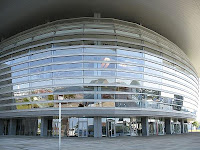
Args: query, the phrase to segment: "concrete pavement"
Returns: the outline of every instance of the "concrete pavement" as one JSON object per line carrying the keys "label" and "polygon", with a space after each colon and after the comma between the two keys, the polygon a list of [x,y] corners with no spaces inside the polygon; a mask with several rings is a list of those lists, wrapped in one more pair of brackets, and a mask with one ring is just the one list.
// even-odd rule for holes
{"label": "concrete pavement", "polygon": [[[200,133],[187,133],[189,134],[171,135],[158,136],[140,137],[126,137],[106,138],[108,137],[100,138],[85,138],[69,137],[71,138],[66,137],[62,138],[62,150],[103,150],[101,149],[110,150],[200,150]],[[58,150],[58,138],[51,137],[41,138],[43,137],[23,136],[0,136],[0,150]]]}

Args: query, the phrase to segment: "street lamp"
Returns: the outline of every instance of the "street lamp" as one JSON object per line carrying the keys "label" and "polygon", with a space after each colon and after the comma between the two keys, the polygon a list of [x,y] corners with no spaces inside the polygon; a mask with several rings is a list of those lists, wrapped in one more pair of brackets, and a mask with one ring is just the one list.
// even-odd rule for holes
{"label": "street lamp", "polygon": [[59,150],[61,150],[61,102],[59,102]]}

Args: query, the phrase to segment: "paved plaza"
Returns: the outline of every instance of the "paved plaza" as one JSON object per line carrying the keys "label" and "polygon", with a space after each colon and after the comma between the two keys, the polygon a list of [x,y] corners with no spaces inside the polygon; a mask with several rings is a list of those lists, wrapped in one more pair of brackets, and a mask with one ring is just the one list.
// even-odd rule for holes
{"label": "paved plaza", "polygon": [[[103,150],[101,149],[110,150],[179,150],[177,149],[184,150],[200,150],[200,133],[187,133],[189,134],[173,135],[158,136],[140,137],[131,137],[101,138],[75,138],[77,137],[71,138],[62,138],[62,150]],[[57,150],[58,148],[58,138],[54,138],[52,137],[46,138],[26,136],[0,136],[0,150]]]}

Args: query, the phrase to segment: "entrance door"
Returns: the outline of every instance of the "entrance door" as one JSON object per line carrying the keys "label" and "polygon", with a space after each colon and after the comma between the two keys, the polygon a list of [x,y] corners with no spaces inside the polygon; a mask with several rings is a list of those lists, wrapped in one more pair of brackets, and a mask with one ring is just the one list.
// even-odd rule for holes
{"label": "entrance door", "polygon": [[78,137],[88,137],[88,121],[86,120],[79,120],[78,123]]}
{"label": "entrance door", "polygon": [[156,134],[156,123],[154,122],[149,122],[149,135],[153,135]]}
{"label": "entrance door", "polygon": [[9,120],[4,120],[4,125],[3,123],[4,126],[3,135],[8,135],[9,122]]}
{"label": "entrance door", "polygon": [[130,136],[138,136],[138,127],[137,122],[131,122],[130,125]]}
{"label": "entrance door", "polygon": [[107,137],[116,137],[116,133],[115,124],[115,120],[110,119],[106,121],[106,129]]}
{"label": "entrance door", "polygon": [[164,135],[164,122],[160,121],[162,122],[157,122],[157,129],[158,135]]}
{"label": "entrance door", "polygon": [[180,122],[173,122],[172,125],[172,134],[180,134],[181,132],[181,126]]}
{"label": "entrance door", "polygon": [[184,133],[188,133],[188,123],[184,123]]}

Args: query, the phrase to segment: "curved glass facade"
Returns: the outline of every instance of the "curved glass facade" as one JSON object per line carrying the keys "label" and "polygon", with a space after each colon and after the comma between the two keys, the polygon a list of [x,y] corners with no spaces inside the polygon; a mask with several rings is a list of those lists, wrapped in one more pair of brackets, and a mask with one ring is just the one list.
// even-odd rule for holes
{"label": "curved glass facade", "polygon": [[16,113],[22,110],[32,109],[36,110],[51,108],[58,108],[58,102],[62,102],[62,108],[95,107],[99,107],[116,108],[121,107],[131,109],[137,108],[158,109],[166,112],[171,111],[175,113],[186,112],[190,114],[193,119],[197,111],[198,101],[198,78],[195,70],[182,50],[168,40],[154,32],[139,25],[113,19],[104,19],[82,18],[80,19],[62,20],[37,27],[19,34],[1,43],[0,56],[0,111],[7,112],[15,111]]}

